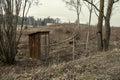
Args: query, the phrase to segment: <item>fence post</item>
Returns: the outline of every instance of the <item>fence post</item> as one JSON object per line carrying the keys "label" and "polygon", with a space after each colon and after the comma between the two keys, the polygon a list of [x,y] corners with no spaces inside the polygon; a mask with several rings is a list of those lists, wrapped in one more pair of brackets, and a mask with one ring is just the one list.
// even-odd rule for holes
{"label": "fence post", "polygon": [[73,37],[73,60],[74,62],[75,50],[75,39]]}

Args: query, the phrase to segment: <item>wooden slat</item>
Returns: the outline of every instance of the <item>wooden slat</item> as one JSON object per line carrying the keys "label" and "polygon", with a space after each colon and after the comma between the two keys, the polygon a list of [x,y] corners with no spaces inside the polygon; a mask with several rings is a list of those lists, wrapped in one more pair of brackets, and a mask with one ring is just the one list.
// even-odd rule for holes
{"label": "wooden slat", "polygon": [[38,32],[30,34],[29,35],[29,42],[30,56],[31,58],[40,59],[42,59],[42,57],[46,58],[48,54],[49,50],[48,46],[41,46],[44,45],[48,45],[49,43],[49,32],[48,31],[46,32]]}

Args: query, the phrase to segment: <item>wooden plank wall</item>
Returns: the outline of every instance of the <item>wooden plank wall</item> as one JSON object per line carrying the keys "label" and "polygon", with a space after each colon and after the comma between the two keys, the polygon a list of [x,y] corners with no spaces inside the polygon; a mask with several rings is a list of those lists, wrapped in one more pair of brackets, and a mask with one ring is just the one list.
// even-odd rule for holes
{"label": "wooden plank wall", "polygon": [[49,45],[48,47],[49,43],[49,34],[47,33],[37,33],[35,34],[29,35],[29,47],[30,53],[30,57],[34,59],[42,59],[40,60],[45,59],[46,59],[48,55],[49,51]]}

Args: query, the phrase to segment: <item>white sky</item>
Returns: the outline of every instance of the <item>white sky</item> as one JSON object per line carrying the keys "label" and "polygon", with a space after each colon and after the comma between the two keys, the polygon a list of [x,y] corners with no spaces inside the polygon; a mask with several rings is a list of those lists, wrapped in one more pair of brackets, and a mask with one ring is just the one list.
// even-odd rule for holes
{"label": "white sky", "polygon": [[[34,16],[36,18],[45,18],[49,16],[52,18],[57,18],[57,17],[61,19],[62,22],[70,22],[68,21],[73,22],[75,22],[76,18],[76,12],[72,11],[69,10],[67,6],[66,8],[66,4],[61,0],[41,0],[39,1],[43,4],[42,5],[36,6],[32,6],[30,10],[28,15],[30,16]],[[113,13],[111,21],[111,27],[112,25],[116,26],[120,26],[120,6],[119,6],[116,8],[115,9]],[[81,23],[88,23],[88,18],[89,14],[88,10],[85,6],[82,8],[82,12],[80,16]],[[97,24],[97,18],[94,13],[92,19],[92,24]]]}

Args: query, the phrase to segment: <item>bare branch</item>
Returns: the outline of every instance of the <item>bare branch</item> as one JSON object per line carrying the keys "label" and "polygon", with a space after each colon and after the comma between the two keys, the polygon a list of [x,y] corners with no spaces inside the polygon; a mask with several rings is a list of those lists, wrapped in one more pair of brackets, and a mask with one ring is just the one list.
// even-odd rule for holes
{"label": "bare branch", "polygon": [[94,11],[97,17],[99,17],[99,16],[96,11],[96,9],[94,9]]}
{"label": "bare branch", "polygon": [[[82,0],[85,1],[92,5],[92,7],[93,5],[95,9],[99,12],[101,11],[97,8],[97,6],[91,2],[87,0]],[[105,19],[107,17],[103,14],[102,14]]]}
{"label": "bare branch", "polygon": [[95,7],[96,10],[100,12],[100,11],[97,7],[96,5],[91,2],[87,0],[82,0],[85,1]]}

